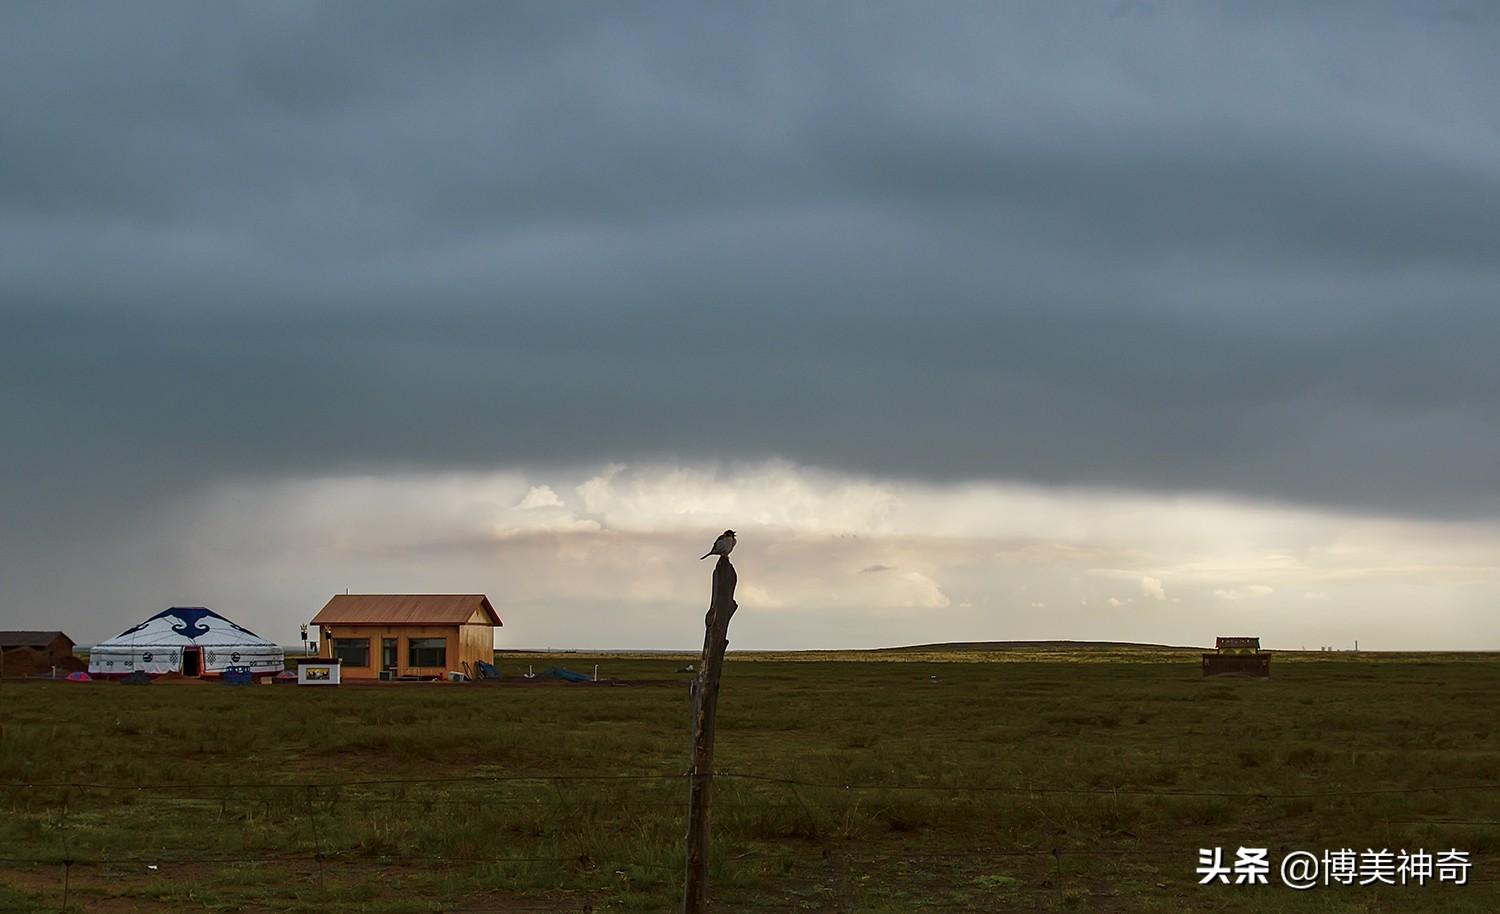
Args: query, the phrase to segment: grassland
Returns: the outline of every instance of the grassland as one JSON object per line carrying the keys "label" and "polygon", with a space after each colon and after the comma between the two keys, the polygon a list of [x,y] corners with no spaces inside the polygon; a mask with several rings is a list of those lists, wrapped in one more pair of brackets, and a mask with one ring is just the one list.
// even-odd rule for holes
{"label": "grassland", "polygon": [[[712,884],[719,911],[1492,911],[1500,909],[1500,658],[1484,655],[1295,655],[1277,658],[1274,680],[1202,681],[1192,653],[1121,649],[1099,652],[938,650],[858,655],[738,655],[726,669],[719,738],[716,784]],[[0,696],[0,911],[59,911],[65,871],[73,911],[671,911],[680,886],[688,712],[684,685],[387,685],[333,689],[4,682]],[[1243,845],[1272,849],[1458,848],[1472,852],[1471,885],[1328,887],[1302,893],[1272,886],[1198,886],[1197,848]],[[681,657],[501,657],[504,671],[558,662],[622,679],[683,681]]]}

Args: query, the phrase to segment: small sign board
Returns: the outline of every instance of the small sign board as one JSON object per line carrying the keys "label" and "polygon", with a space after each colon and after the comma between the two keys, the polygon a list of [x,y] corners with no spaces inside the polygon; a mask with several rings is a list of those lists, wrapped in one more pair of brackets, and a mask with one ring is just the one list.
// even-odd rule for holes
{"label": "small sign board", "polygon": [[341,661],[336,658],[299,658],[297,665],[297,685],[328,685],[335,686],[340,684]]}

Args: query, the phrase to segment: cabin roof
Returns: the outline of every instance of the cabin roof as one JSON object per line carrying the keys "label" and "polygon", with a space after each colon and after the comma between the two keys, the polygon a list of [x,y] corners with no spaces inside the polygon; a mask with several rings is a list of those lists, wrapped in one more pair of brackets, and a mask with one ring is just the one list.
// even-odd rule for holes
{"label": "cabin roof", "polygon": [[481,611],[491,625],[502,626],[502,621],[485,594],[345,594],[333,596],[311,622],[316,625],[344,624],[393,625],[458,625],[467,623]]}
{"label": "cabin roof", "polygon": [[59,637],[66,639],[71,645],[73,640],[64,633],[56,630],[49,631],[37,630],[0,630],[0,645],[7,648],[16,647],[45,647]]}

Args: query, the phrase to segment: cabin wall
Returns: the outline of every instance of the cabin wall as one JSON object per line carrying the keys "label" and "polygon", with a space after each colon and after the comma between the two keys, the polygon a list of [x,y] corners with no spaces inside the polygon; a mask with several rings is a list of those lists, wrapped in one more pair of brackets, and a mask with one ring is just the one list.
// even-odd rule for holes
{"label": "cabin wall", "polygon": [[[333,640],[362,639],[369,643],[369,666],[358,666],[342,663],[342,678],[347,679],[377,679],[382,666],[382,644],[384,639],[393,638],[397,640],[396,663],[393,669],[396,676],[443,677],[449,670],[464,671],[464,661],[468,662],[472,674],[476,660],[492,661],[493,627],[477,625],[331,625],[325,626],[319,649],[319,657],[333,658]],[[446,663],[441,666],[414,666],[410,664],[409,644],[412,639],[442,638],[445,642]]]}
{"label": "cabin wall", "polygon": [[52,640],[46,648],[46,656],[49,661],[55,663],[74,656],[74,644],[69,638],[60,635]]}
{"label": "cabin wall", "polygon": [[[6,657],[31,657],[47,665],[59,664],[75,656],[73,642],[66,635],[58,635],[44,645],[29,645],[9,644],[1,647]],[[19,659],[15,662],[20,663]]]}
{"label": "cabin wall", "polygon": [[469,665],[469,673],[477,676],[477,662],[494,663],[494,626],[487,624],[468,624],[461,627],[462,657]]}

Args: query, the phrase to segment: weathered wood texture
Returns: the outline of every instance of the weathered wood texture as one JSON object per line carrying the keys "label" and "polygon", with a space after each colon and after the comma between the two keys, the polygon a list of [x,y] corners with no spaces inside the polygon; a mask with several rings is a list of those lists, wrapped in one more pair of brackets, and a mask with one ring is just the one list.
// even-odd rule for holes
{"label": "weathered wood texture", "polygon": [[731,618],[737,607],[734,597],[738,574],[727,556],[720,556],[713,572],[711,605],[705,619],[706,632],[700,667],[692,689],[692,719],[693,741],[690,772],[690,803],[687,834],[687,853],[683,908],[684,914],[702,914],[706,910],[713,755],[717,703],[723,660],[728,643],[727,632]]}

